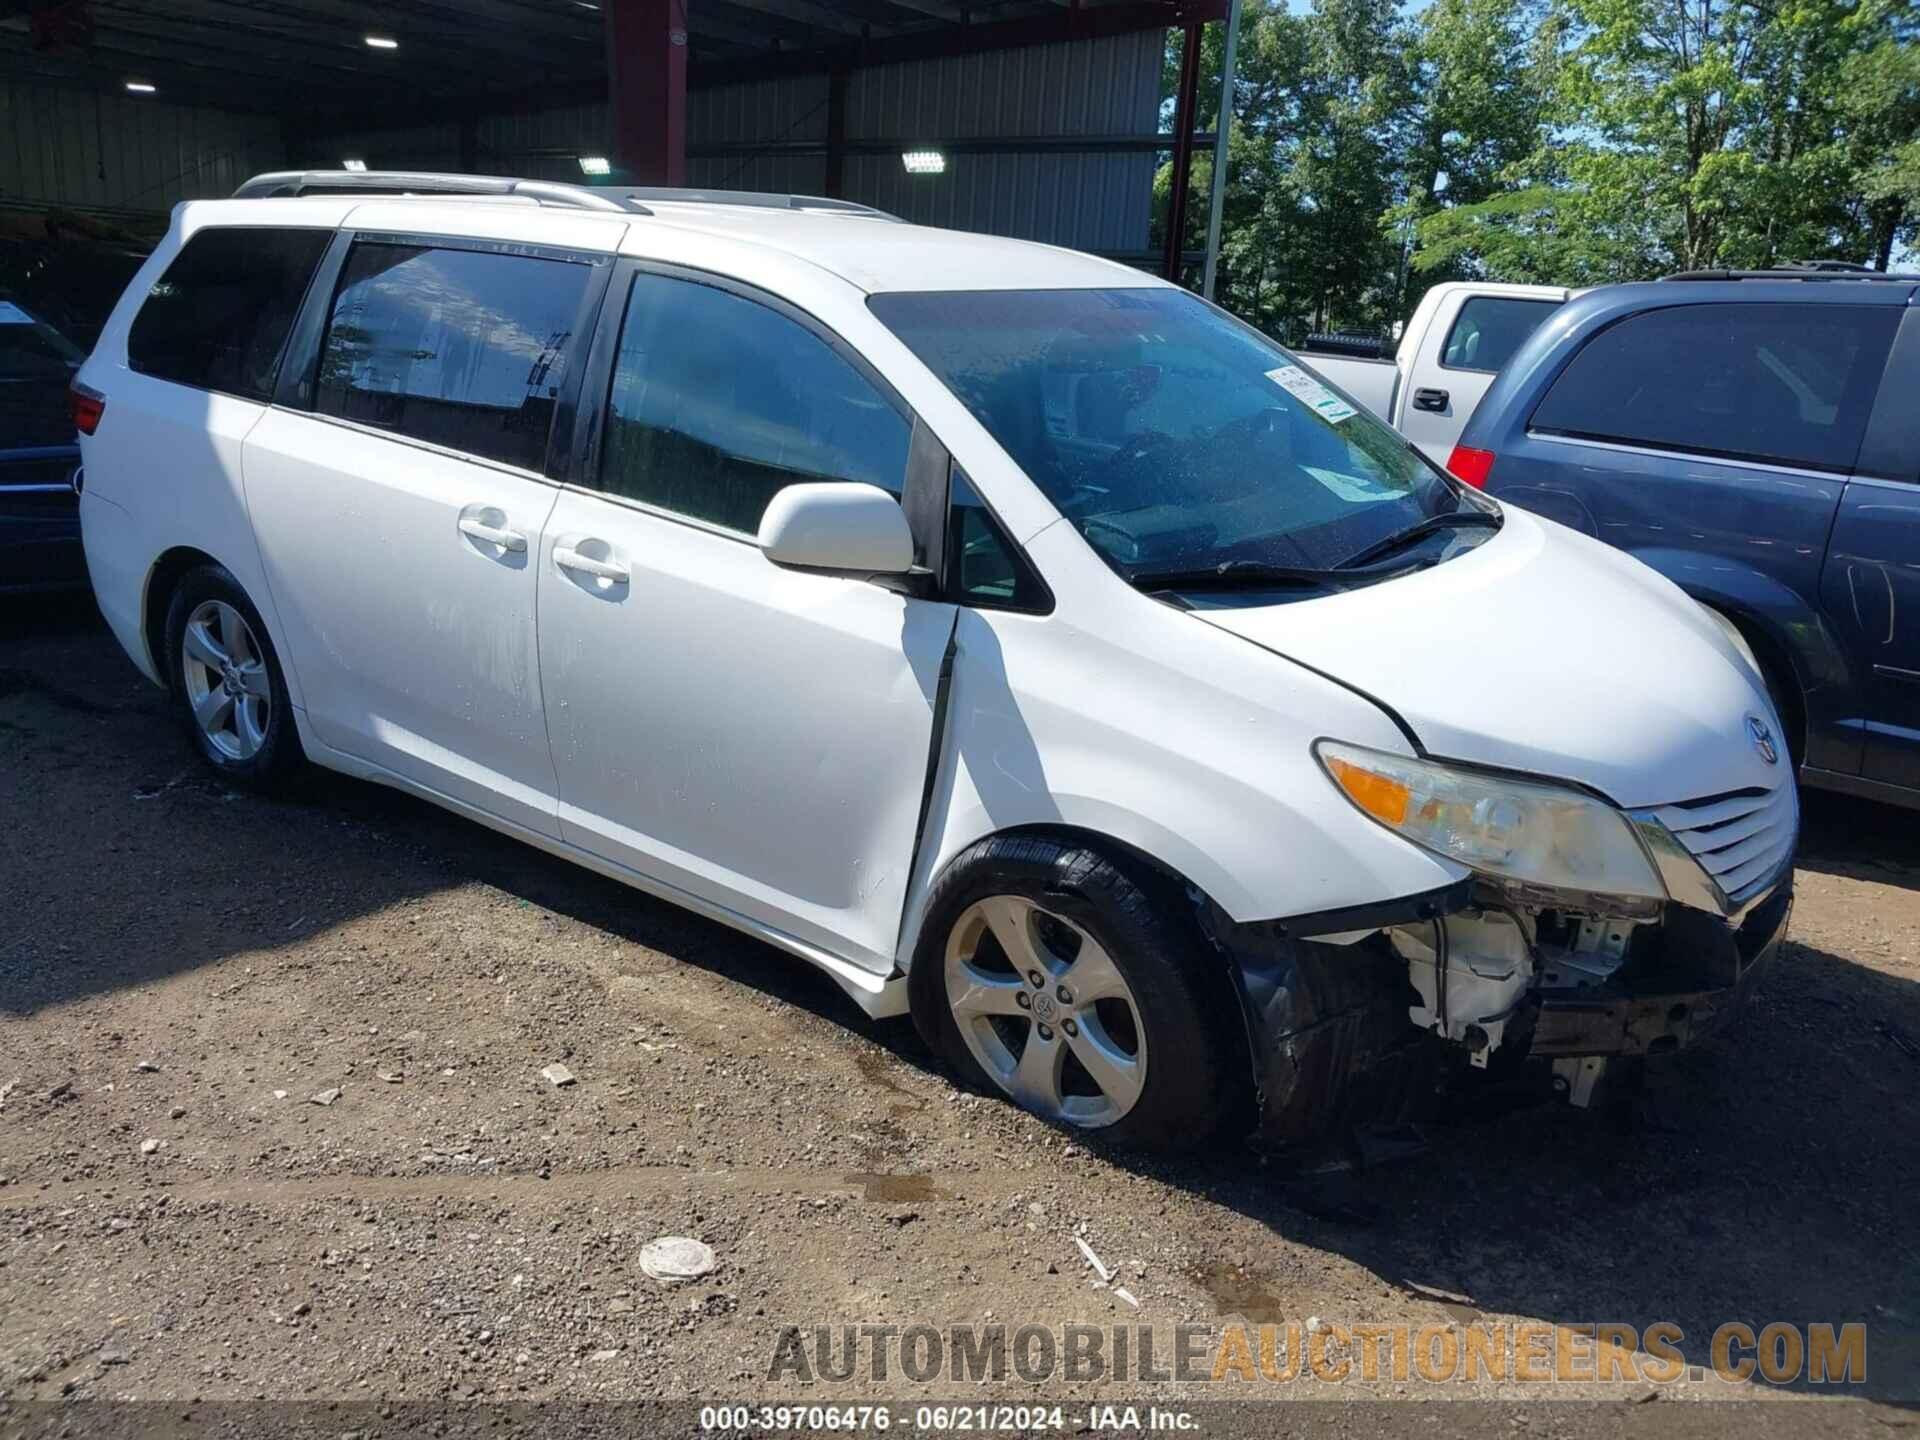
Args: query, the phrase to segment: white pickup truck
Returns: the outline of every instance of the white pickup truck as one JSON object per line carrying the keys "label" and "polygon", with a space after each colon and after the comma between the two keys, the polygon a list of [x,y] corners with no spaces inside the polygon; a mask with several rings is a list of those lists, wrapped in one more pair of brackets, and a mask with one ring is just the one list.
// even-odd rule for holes
{"label": "white pickup truck", "polygon": [[1575,292],[1560,287],[1476,282],[1446,282],[1427,291],[1404,330],[1394,360],[1357,358],[1305,351],[1301,361],[1396,428],[1438,465],[1445,466],[1455,442],[1500,368],[1536,327]]}

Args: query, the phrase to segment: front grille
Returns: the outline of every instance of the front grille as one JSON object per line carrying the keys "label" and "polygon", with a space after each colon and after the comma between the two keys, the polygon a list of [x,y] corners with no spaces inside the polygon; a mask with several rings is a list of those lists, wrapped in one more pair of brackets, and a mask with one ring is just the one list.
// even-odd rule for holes
{"label": "front grille", "polygon": [[1789,780],[1771,790],[1750,789],[1653,808],[1650,814],[1672,833],[1736,906],[1759,891],[1791,857],[1798,834],[1797,794]]}

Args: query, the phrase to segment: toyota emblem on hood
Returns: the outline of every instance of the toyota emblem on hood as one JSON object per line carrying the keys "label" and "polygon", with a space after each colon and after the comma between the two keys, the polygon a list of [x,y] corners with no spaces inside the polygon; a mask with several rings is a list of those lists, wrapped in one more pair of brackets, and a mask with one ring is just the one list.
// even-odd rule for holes
{"label": "toyota emblem on hood", "polygon": [[1772,765],[1777,763],[1778,753],[1772,731],[1766,722],[1756,715],[1748,715],[1746,724],[1749,736],[1754,747],[1765,763]]}

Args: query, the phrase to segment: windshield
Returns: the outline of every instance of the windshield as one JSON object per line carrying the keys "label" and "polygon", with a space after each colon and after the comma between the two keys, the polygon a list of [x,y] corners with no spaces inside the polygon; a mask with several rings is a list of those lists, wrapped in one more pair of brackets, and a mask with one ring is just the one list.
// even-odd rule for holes
{"label": "windshield", "polygon": [[877,294],[868,301],[875,314],[945,382],[1098,552],[1126,577],[1226,567],[1251,573],[1261,566],[1326,569],[1371,549],[1428,519],[1463,507],[1457,492],[1393,431],[1330,389],[1279,348],[1185,291],[1157,288]]}

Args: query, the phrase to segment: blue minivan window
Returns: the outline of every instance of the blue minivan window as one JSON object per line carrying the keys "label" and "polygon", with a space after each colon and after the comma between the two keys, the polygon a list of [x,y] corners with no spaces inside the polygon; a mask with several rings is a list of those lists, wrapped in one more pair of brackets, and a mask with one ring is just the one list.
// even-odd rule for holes
{"label": "blue minivan window", "polygon": [[1834,471],[1852,468],[1901,314],[1899,307],[1821,304],[1720,303],[1668,307],[1632,315],[1598,334],[1571,360],[1531,418],[1536,431]]}

